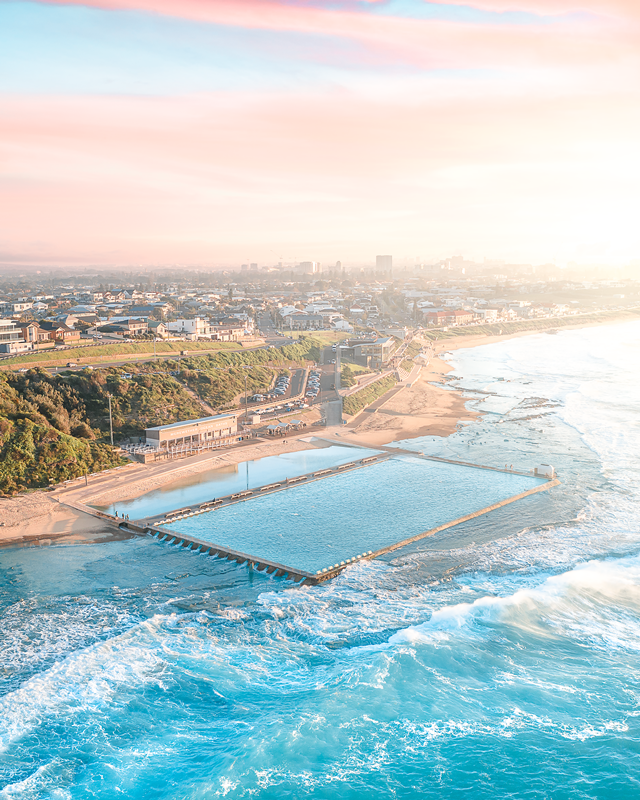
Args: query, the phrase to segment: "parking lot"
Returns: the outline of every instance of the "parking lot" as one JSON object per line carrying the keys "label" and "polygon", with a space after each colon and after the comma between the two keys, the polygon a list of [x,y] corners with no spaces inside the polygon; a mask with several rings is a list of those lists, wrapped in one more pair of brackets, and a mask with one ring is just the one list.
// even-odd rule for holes
{"label": "parking lot", "polygon": [[282,374],[276,380],[275,384],[269,391],[262,394],[250,395],[247,403],[248,415],[257,414],[264,418],[270,418],[279,414],[302,409],[308,407],[308,399],[293,399],[302,394],[305,383],[305,369],[295,369],[290,375]]}

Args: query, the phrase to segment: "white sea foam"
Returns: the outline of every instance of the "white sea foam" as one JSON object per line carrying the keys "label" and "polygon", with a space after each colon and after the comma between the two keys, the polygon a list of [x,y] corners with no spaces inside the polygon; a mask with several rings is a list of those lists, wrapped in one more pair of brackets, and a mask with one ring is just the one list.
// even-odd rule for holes
{"label": "white sea foam", "polygon": [[145,645],[145,633],[150,634],[159,621],[149,620],[116,637],[75,652],[41,673],[25,681],[18,689],[0,697],[0,753],[12,742],[23,736],[45,717],[63,714],[72,715],[92,709],[98,714],[117,701],[120,692],[150,681],[162,685],[163,659],[158,649]]}
{"label": "white sea foam", "polygon": [[61,760],[56,758],[47,763],[40,766],[33,773],[19,781],[5,785],[0,791],[0,800],[22,800],[45,797],[49,800],[71,800],[72,796],[68,789],[59,787],[61,782],[68,783],[72,780],[72,769]]}
{"label": "white sea foam", "polygon": [[550,337],[546,335],[524,337],[468,351],[457,351],[448,358],[458,374],[463,373],[465,377],[457,383],[467,386],[487,386],[491,376],[508,378],[501,382],[491,382],[491,389],[502,396],[521,399],[531,396],[541,396],[564,404],[558,412],[565,422],[578,430],[586,443],[608,464],[618,468],[622,459],[626,465],[638,464],[637,459],[640,443],[640,430],[637,419],[640,393],[640,373],[630,366],[640,362],[640,321],[602,328],[589,328],[561,333],[553,338],[554,347],[549,347]]}
{"label": "white sea foam", "polygon": [[[470,630],[479,623],[510,625],[525,628],[544,624],[556,629],[562,626],[565,634],[578,633],[581,637],[587,630],[593,640],[602,640],[608,648],[615,647],[640,651],[640,621],[634,616],[624,623],[621,617],[626,609],[636,609],[640,604],[640,556],[608,561],[592,561],[567,572],[547,577],[545,581],[532,588],[525,588],[505,597],[485,596],[468,603],[461,603],[441,608],[433,612],[428,621],[396,632],[388,640],[392,644],[432,642],[444,632]],[[614,606],[619,618],[613,626],[606,612]],[[584,624],[586,612],[589,616],[588,624]]]}

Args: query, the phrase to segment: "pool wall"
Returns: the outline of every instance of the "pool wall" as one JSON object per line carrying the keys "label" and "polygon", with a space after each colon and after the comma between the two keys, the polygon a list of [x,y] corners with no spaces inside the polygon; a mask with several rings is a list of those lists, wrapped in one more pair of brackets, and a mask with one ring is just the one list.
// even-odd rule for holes
{"label": "pool wall", "polygon": [[327,568],[311,573],[273,561],[207,542],[188,535],[181,534],[164,527],[160,529],[151,527],[143,528],[130,523],[124,523],[120,526],[153,536],[157,540],[242,564],[247,563],[249,567],[261,572],[287,578],[305,585],[313,585],[334,578],[348,566],[358,561],[376,558],[384,554],[401,548],[446,529],[483,515],[526,497],[559,485],[560,481],[556,478],[540,484],[525,491],[491,505],[374,551],[368,551]]}

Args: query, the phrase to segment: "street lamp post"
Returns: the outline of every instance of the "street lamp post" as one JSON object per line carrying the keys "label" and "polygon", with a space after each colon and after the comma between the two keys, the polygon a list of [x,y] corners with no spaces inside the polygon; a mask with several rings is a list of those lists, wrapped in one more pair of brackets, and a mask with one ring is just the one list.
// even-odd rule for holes
{"label": "street lamp post", "polygon": [[249,425],[248,424],[248,396],[247,375],[247,370],[252,368],[249,366],[243,366],[245,383],[245,424]]}
{"label": "street lamp post", "polygon": [[113,434],[112,409],[111,400],[111,395],[109,392],[108,397],[109,412],[110,430],[110,436],[111,446],[113,447],[114,443]]}

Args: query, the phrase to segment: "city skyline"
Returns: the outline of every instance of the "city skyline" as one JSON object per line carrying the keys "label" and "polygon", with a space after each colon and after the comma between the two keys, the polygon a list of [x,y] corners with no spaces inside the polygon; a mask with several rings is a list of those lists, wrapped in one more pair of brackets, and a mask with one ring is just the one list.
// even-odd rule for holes
{"label": "city skyline", "polygon": [[640,237],[634,223],[636,185],[640,171],[637,71],[640,12],[631,2],[593,0],[474,0],[466,5],[403,0],[372,2],[236,2],[176,3],[169,0],[112,0],[98,3],[0,3],[2,163],[0,263],[54,265],[171,264],[214,265],[318,260],[324,264],[368,261],[378,253],[436,261],[457,252],[470,259],[563,264],[570,262],[625,264],[640,257]]}

